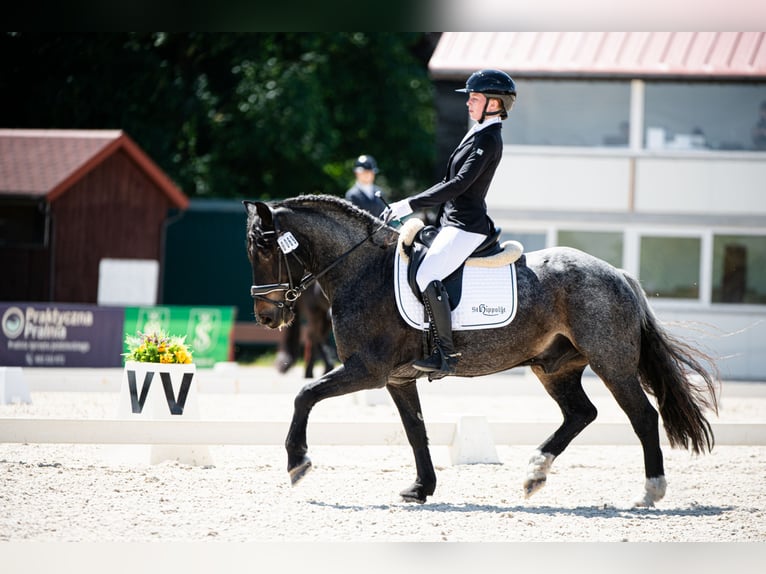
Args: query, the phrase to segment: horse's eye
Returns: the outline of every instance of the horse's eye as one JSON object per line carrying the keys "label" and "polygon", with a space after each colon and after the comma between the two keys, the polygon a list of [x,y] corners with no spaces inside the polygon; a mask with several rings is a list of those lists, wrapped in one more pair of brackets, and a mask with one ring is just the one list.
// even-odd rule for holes
{"label": "horse's eye", "polygon": [[255,253],[255,257],[260,261],[265,263],[269,263],[273,261],[274,254],[274,250],[271,248],[267,248],[259,246],[256,246]]}

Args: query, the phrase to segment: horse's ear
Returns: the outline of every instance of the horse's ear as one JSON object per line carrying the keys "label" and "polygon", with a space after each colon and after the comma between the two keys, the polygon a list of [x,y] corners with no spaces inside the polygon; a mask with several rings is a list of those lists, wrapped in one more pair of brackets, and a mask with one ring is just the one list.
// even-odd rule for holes
{"label": "horse's ear", "polygon": [[271,208],[264,202],[256,202],[245,200],[242,203],[249,215],[250,214],[256,215],[260,218],[262,227],[273,228],[273,218]]}

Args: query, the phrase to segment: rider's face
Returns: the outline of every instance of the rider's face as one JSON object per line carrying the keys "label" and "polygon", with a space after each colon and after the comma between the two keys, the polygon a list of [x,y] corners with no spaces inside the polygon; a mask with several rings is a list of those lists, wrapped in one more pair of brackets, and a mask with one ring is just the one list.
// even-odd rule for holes
{"label": "rider's face", "polygon": [[372,170],[361,169],[357,169],[355,172],[356,179],[359,183],[364,184],[372,184],[375,180],[375,172]]}
{"label": "rider's face", "polygon": [[[482,115],[487,97],[480,93],[474,92],[470,92],[468,98],[466,105],[467,105],[470,118],[475,121],[479,121]],[[499,104],[497,98],[493,98],[489,100],[486,111],[490,112],[499,111]]]}
{"label": "rider's face", "polygon": [[486,100],[486,98],[483,94],[472,92],[468,94],[467,104],[468,112],[471,119],[478,122],[481,118]]}

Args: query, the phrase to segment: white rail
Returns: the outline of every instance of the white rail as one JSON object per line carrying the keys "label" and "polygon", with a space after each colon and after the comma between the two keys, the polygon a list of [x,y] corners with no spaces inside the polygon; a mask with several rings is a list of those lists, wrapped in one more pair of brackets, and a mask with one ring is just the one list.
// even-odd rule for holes
{"label": "white rail", "polygon": [[[258,446],[283,444],[290,423],[283,421],[160,420],[86,419],[19,418],[1,418],[0,423],[0,443],[96,444],[243,445]],[[315,421],[308,425],[308,443],[319,445],[408,445],[401,422],[396,421],[361,422],[357,421],[333,422]],[[489,426],[495,445],[537,445],[554,431],[558,424],[552,422],[534,423],[490,422]],[[585,429],[575,440],[574,445],[638,445],[638,440],[628,423],[594,423]],[[720,423],[712,425],[717,445],[766,445],[766,423]],[[456,420],[426,423],[429,441],[431,445],[454,445],[459,426]],[[667,440],[661,430],[662,442],[667,445]]]}

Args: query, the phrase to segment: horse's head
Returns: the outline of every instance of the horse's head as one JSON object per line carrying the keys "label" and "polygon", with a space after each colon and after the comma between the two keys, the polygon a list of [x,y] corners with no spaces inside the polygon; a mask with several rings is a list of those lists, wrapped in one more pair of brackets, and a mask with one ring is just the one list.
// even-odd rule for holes
{"label": "horse's head", "polygon": [[243,203],[248,213],[247,232],[247,251],[252,270],[252,281],[251,294],[254,300],[254,312],[257,321],[270,328],[278,328],[291,323],[294,318],[293,306],[300,293],[294,290],[305,274],[304,266],[298,257],[288,257],[294,239],[290,233],[281,233],[274,210],[267,203],[245,201]]}
{"label": "horse's head", "polygon": [[[370,214],[341,198],[325,195],[305,195],[270,204],[247,201],[243,202],[248,213],[247,234],[247,250],[253,273],[252,295],[255,300],[254,307],[256,320],[273,329],[288,324],[294,319],[293,304],[308,286],[321,279],[323,288],[332,289],[332,275],[342,277],[356,272],[354,268],[340,266],[356,259],[356,266],[363,260],[369,261],[371,245],[384,250],[395,246],[397,232]],[[357,250],[366,246],[367,251]]]}

